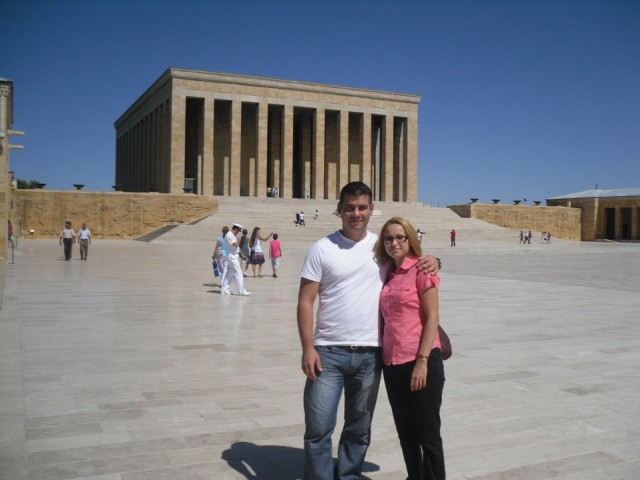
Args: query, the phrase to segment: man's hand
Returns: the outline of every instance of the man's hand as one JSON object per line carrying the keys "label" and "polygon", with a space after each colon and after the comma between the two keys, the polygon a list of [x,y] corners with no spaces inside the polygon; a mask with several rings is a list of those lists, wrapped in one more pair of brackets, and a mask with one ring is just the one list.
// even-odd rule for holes
{"label": "man's hand", "polygon": [[303,352],[301,366],[303,371],[307,377],[313,381],[317,380],[317,376],[322,372],[322,368],[320,358],[315,348],[308,350]]}
{"label": "man's hand", "polygon": [[417,265],[417,269],[424,270],[428,273],[437,274],[441,268],[441,264],[439,259],[435,257],[428,255],[420,256]]}

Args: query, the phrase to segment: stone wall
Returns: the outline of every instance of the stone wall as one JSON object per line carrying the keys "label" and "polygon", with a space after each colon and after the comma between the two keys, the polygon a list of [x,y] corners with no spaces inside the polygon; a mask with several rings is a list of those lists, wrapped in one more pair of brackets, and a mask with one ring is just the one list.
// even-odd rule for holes
{"label": "stone wall", "polygon": [[188,223],[216,212],[218,208],[218,201],[213,197],[188,194],[177,195],[150,193],[98,192],[73,191],[20,190],[13,190],[9,215],[13,223],[16,236],[34,238],[45,238],[58,237],[66,220],[71,220],[76,232],[85,221],[95,238],[122,239],[136,238],[166,225]]}
{"label": "stone wall", "polygon": [[483,204],[476,203],[448,207],[464,218],[475,218],[490,223],[515,230],[529,230],[537,232],[550,232],[552,236],[570,240],[581,240],[581,210],[577,208],[537,206],[508,205],[494,204]]}

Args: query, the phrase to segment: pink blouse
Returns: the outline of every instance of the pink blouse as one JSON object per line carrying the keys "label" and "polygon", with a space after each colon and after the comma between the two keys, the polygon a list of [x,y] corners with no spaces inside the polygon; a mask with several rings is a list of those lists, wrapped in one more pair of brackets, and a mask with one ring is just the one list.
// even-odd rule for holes
{"label": "pink blouse", "polygon": [[[439,288],[440,279],[437,275],[429,274],[420,270],[415,266],[419,259],[407,257],[399,268],[388,273],[385,284],[380,295],[380,308],[382,316],[382,356],[384,365],[408,363],[415,360],[417,355],[426,318],[422,305],[420,295],[429,288]],[[437,333],[432,348],[441,348],[440,339]]]}

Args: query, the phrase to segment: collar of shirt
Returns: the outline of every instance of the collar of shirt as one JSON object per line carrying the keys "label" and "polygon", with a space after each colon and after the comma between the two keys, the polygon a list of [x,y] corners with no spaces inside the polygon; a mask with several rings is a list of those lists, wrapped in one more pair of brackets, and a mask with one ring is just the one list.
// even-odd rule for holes
{"label": "collar of shirt", "polygon": [[406,256],[404,260],[400,266],[390,271],[390,274],[394,274],[397,272],[408,271],[418,263],[418,258],[410,256]]}

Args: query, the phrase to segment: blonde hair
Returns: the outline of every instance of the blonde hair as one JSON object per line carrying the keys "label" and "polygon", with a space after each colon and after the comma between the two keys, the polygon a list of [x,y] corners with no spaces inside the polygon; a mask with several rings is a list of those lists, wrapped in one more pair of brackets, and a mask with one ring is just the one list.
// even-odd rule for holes
{"label": "blonde hair", "polygon": [[387,254],[384,243],[384,236],[386,231],[390,225],[395,224],[399,225],[403,228],[409,244],[409,255],[415,257],[420,257],[422,252],[419,240],[416,231],[409,221],[402,217],[394,216],[387,221],[382,227],[375,247],[375,255],[377,260],[382,266],[392,262],[392,258]]}

